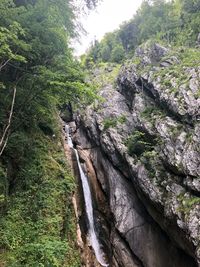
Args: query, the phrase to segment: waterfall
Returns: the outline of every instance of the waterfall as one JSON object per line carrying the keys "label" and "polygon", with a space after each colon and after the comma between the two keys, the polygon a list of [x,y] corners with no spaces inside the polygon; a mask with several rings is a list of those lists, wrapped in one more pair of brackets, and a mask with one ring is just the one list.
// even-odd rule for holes
{"label": "waterfall", "polygon": [[101,265],[105,267],[110,266],[105,262],[104,258],[104,254],[102,250],[95,231],[94,220],[92,198],[91,192],[87,177],[84,173],[80,163],[78,152],[73,146],[72,140],[70,136],[70,132],[69,131],[70,129],[68,125],[65,125],[65,131],[67,135],[67,140],[69,147],[73,149],[75,153],[77,161],[81,179],[84,197],[85,203],[85,207],[88,220],[89,224],[89,238],[95,254],[97,260]]}
{"label": "waterfall", "polygon": [[67,136],[67,142],[69,146],[69,147],[74,149],[73,146],[72,140],[70,136],[70,129],[68,125],[66,123],[65,128],[65,132]]}

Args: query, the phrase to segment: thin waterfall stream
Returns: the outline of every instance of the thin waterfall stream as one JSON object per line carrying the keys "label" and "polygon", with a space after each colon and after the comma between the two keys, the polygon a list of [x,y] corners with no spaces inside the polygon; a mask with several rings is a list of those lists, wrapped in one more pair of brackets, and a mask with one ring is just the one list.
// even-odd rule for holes
{"label": "thin waterfall stream", "polygon": [[107,267],[109,266],[105,261],[103,252],[96,233],[94,223],[94,217],[93,212],[92,197],[90,187],[89,185],[87,176],[85,175],[81,166],[79,158],[78,151],[74,148],[72,140],[70,136],[70,129],[68,125],[65,125],[65,132],[67,136],[67,141],[70,148],[74,150],[76,157],[80,174],[82,185],[85,203],[85,207],[88,220],[89,224],[89,238],[95,254],[97,260],[102,266]]}

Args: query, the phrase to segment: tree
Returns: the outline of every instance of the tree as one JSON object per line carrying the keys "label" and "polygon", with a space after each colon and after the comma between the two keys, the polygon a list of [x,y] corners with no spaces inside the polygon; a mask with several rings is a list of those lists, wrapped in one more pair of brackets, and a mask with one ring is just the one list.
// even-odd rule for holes
{"label": "tree", "polygon": [[108,44],[103,44],[105,45],[102,45],[100,53],[100,57],[103,62],[109,62],[111,58],[111,49]]}
{"label": "tree", "polygon": [[[8,124],[10,130],[11,122],[10,116],[14,111],[15,117],[13,124],[14,128],[25,123],[25,118],[30,121],[32,117],[40,116],[38,106],[43,105],[44,97],[48,102],[49,95],[55,99],[54,101],[61,104],[66,101],[77,100],[77,97],[83,98],[84,87],[86,95],[89,92],[84,84],[80,68],[74,60],[72,56],[71,50],[68,45],[69,38],[76,34],[74,24],[74,14],[71,5],[65,0],[50,1],[46,0],[40,1],[17,1],[17,7],[15,7],[13,1],[4,1],[4,8],[0,11],[5,15],[4,10],[8,10],[8,18],[5,17],[0,30],[0,70],[4,70],[1,79],[1,85],[9,89],[6,91],[1,91],[1,107],[5,107],[0,110],[0,117],[2,117],[0,128],[2,134],[0,148],[5,147],[5,139],[8,133]],[[14,14],[13,17],[14,22],[6,28],[7,22],[11,20],[10,14]],[[9,108],[14,99],[15,107]],[[17,98],[15,102],[16,91],[17,89]],[[8,103],[3,100],[7,97]],[[14,8],[18,10],[15,14]],[[30,113],[30,106],[33,111]],[[13,81],[12,86],[9,82]],[[11,132],[15,130],[12,127]],[[25,4],[26,9],[23,9]],[[7,112],[9,115],[5,116]]]}
{"label": "tree", "polygon": [[119,30],[118,33],[119,39],[120,39],[124,49],[125,49],[126,52],[128,52],[135,48],[137,46],[138,40],[138,36],[139,32],[138,31],[138,27],[134,20],[130,20],[130,21],[125,23],[121,25]]}
{"label": "tree", "polygon": [[[70,200],[74,185],[70,174],[66,174],[67,170],[64,159],[58,154],[60,140],[57,136],[61,135],[57,125],[57,117],[62,105],[70,102],[74,105],[83,105],[93,98],[93,93],[84,81],[84,75],[79,63],[73,57],[69,43],[71,38],[77,35],[75,11],[71,2],[67,0],[0,0],[0,7],[0,151],[0,254],[5,255],[5,261],[8,266],[73,266],[79,266],[78,260],[74,258],[72,263],[71,255],[73,248],[70,231],[71,223],[71,215]],[[84,1],[91,9],[98,1]],[[61,201],[58,205],[61,209],[52,206],[57,199]],[[66,253],[70,257],[68,265],[64,264]],[[67,215],[70,220],[65,220]]]}
{"label": "tree", "polygon": [[10,62],[26,62],[26,61],[25,57],[19,54],[18,51],[23,50],[28,50],[28,45],[19,37],[23,37],[25,33],[24,32],[19,23],[15,22],[7,28],[3,27],[0,27],[0,71]]}
{"label": "tree", "polygon": [[189,0],[191,1],[185,0],[181,0],[183,1],[180,1],[182,5],[183,10],[188,13],[196,13],[200,11],[200,1],[198,0]]}
{"label": "tree", "polygon": [[[28,50],[28,45],[22,40],[19,38],[24,36],[24,32],[20,25],[16,22],[15,22],[7,28],[3,27],[0,27],[0,72],[5,68],[6,68],[9,63],[18,63],[22,62],[25,63],[26,61],[25,57],[19,54],[18,51],[23,50]],[[3,131],[0,140],[0,157],[6,147],[8,141],[11,123],[13,115],[14,108],[17,89],[17,84],[20,78],[21,77],[16,77],[16,78],[12,87],[13,92],[11,100],[10,109],[8,113],[8,117],[4,125],[2,125],[2,120],[1,123]],[[1,83],[1,87],[3,88],[5,87],[4,82],[3,80]]]}
{"label": "tree", "polygon": [[114,62],[119,63],[123,60],[125,56],[125,52],[122,45],[119,44],[115,46],[112,51],[111,56],[111,61]]}

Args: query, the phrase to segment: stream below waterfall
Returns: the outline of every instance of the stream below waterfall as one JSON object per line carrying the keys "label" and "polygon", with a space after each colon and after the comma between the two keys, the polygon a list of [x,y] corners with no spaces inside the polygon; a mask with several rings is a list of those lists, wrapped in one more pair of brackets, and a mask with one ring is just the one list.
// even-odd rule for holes
{"label": "stream below waterfall", "polygon": [[75,153],[79,171],[82,184],[83,192],[84,196],[85,206],[87,216],[89,224],[89,239],[97,260],[102,266],[106,267],[110,266],[105,262],[104,256],[105,256],[102,250],[95,230],[94,219],[93,209],[92,198],[91,192],[87,176],[84,174],[79,158],[78,151],[74,148],[72,140],[70,134],[70,127],[67,125],[65,125],[65,132],[67,136],[67,142],[69,146]]}

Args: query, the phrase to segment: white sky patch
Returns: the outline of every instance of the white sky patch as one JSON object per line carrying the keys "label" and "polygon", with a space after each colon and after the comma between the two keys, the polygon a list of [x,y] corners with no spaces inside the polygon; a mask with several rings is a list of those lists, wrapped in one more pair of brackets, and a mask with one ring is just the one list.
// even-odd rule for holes
{"label": "white sky patch", "polygon": [[99,40],[103,37],[105,33],[114,31],[118,28],[120,24],[132,18],[141,4],[143,0],[103,0],[98,6],[96,10],[92,11],[87,15],[82,15],[79,19],[87,33],[87,35],[82,34],[80,39],[80,43],[76,42],[72,45],[75,47],[75,54],[78,56],[84,53],[86,50],[95,39]]}

